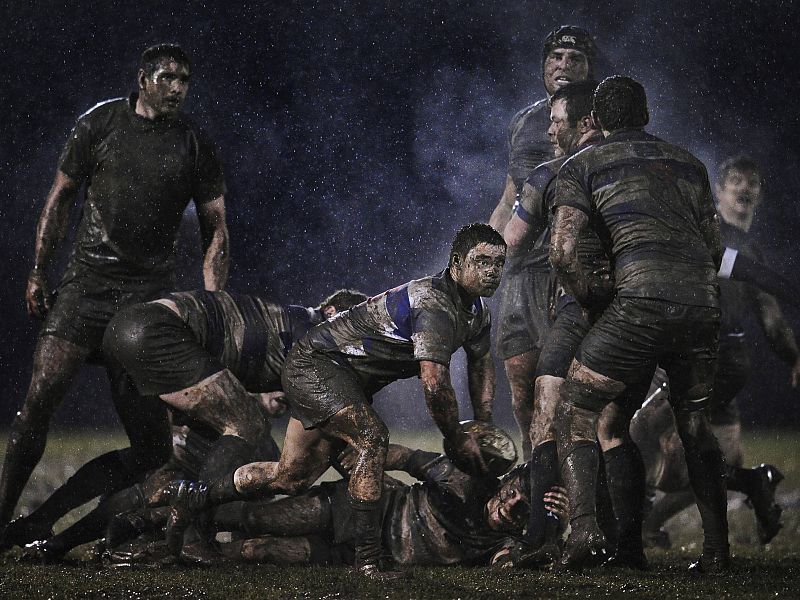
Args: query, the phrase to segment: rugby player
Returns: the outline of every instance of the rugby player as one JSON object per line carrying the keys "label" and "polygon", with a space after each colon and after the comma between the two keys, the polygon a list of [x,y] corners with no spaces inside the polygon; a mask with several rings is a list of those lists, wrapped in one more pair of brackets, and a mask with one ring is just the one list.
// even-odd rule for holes
{"label": "rugby player", "polygon": [[[662,365],[671,381],[673,407],[705,533],[703,552],[695,567],[701,571],[725,570],[729,563],[725,486],[722,455],[704,412],[713,384],[720,317],[719,296],[716,274],[722,256],[717,220],[705,167],[692,155],[642,131],[649,119],[644,88],[629,77],[615,76],[604,80],[595,91],[593,116],[606,140],[577,154],[563,164],[557,180],[550,259],[566,289],[589,311],[598,306],[594,288],[577,255],[579,235],[593,217],[596,230],[608,238],[614,265],[615,296],[583,340],[564,383],[556,418],[556,433],[562,477],[569,496],[571,530],[559,566],[562,570],[578,569],[605,559],[607,543],[596,521],[595,492],[599,458],[595,439],[601,410],[626,390],[652,378],[656,363]],[[633,411],[620,407],[604,425],[610,437],[624,438]],[[626,456],[629,470],[642,471],[640,454]]]}
{"label": "rugby player", "polygon": [[[550,296],[550,270],[547,246],[536,242],[543,225],[520,241],[518,248],[509,258],[499,316],[497,351],[504,363],[511,390],[513,411],[522,435],[524,460],[528,460],[531,450],[528,435],[532,418],[534,373],[544,337],[549,326],[548,307]],[[512,209],[522,191],[524,182],[533,169],[554,157],[553,147],[546,133],[550,124],[549,98],[561,88],[571,82],[581,81],[593,77],[593,62],[596,51],[594,42],[588,31],[566,24],[554,30],[545,39],[542,57],[542,77],[547,96],[522,110],[514,116],[509,127],[509,156],[507,177],[504,192],[488,223],[502,233],[512,215]]]}
{"label": "rugby player", "polygon": [[[9,522],[25,485],[44,451],[50,420],[84,361],[98,355],[107,324],[122,307],[156,298],[172,286],[176,236],[186,205],[192,200],[197,208],[204,248],[203,274],[206,290],[222,289],[228,276],[228,235],[225,223],[225,187],[221,163],[203,132],[180,112],[189,87],[190,61],[181,48],[172,44],[161,44],[144,50],[137,77],[138,93],[99,103],[79,118],[61,155],[54,180],[38,222],[33,268],[28,279],[26,297],[29,314],[44,320],[34,355],[32,377],[25,400],[12,425],[0,480],[0,528]],[[73,253],[55,298],[50,292],[47,271],[67,228],[69,211],[84,183],[87,195]],[[109,371],[115,405],[123,404],[131,391],[121,374]],[[143,470],[159,465],[168,455],[168,446],[133,458]],[[145,432],[127,431],[137,449],[157,444],[153,439],[136,437]]]}

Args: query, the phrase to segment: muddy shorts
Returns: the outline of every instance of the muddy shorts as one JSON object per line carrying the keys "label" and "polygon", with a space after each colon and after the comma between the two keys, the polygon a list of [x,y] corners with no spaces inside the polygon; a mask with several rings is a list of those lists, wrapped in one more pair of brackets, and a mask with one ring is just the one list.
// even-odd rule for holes
{"label": "muddy shorts", "polygon": [[114,315],[126,306],[159,298],[173,285],[170,276],[148,277],[109,277],[80,264],[74,264],[69,267],[59,288],[56,300],[43,325],[40,335],[51,335],[68,341],[95,352],[101,349],[105,329]]}
{"label": "muddy shorts", "polygon": [[552,295],[550,271],[538,271],[528,268],[522,268],[518,270],[512,270],[505,274],[503,296],[500,306],[497,342],[497,352],[500,358],[504,360],[536,349],[540,349],[550,326],[550,303]]}
{"label": "muddy shorts", "polygon": [[110,363],[123,369],[134,383],[139,393],[143,395],[162,395],[187,388],[224,369],[222,363],[199,343],[195,335],[182,319],[167,307],[157,303],[144,303],[125,308],[111,320],[106,332],[103,347],[104,354]]}
{"label": "muddy shorts", "polygon": [[591,328],[590,324],[584,317],[580,305],[574,300],[561,307],[545,338],[537,364],[536,377],[547,376],[566,378],[569,367],[584,338]]}
{"label": "muddy shorts", "polygon": [[[720,311],[716,308],[692,306],[645,298],[618,297],[614,299],[586,336],[576,356],[583,365],[607,377],[630,385],[640,382],[645,372],[651,373],[657,363],[669,376],[672,405],[679,408],[689,397],[689,390],[702,385],[712,389],[716,368]],[[697,410],[705,405],[698,402],[690,407]],[[708,395],[702,394],[697,400]]]}

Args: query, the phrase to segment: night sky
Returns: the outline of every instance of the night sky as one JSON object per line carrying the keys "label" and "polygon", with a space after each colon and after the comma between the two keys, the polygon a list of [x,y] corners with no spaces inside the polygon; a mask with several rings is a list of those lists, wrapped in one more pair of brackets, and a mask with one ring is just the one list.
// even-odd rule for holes
{"label": "night sky", "polygon": [[[95,103],[133,91],[139,55],[146,46],[163,41],[179,42],[194,60],[187,111],[217,143],[226,168],[228,213],[233,258],[229,289],[301,304],[315,304],[335,287],[352,286],[371,294],[445,267],[450,236],[465,222],[487,220],[505,185],[507,123],[516,111],[542,97],[541,46],[547,31],[567,22],[592,30],[601,52],[595,75],[628,74],[642,81],[648,93],[652,133],[688,148],[705,162],[713,179],[718,162],[731,153],[748,152],[764,164],[767,194],[752,230],[775,266],[797,282],[797,191],[800,187],[798,28],[800,14],[789,1],[562,2],[440,2],[303,2],[292,8],[282,3],[177,3],[165,2],[41,3],[3,7],[2,97],[5,120],[0,151],[3,178],[0,229],[2,259],[0,376],[3,382],[0,428],[7,426],[24,397],[38,324],[26,315],[22,298],[32,261],[35,226],[62,147],[76,118]],[[787,387],[788,373],[754,327],[752,400],[742,405],[746,423],[800,425],[800,396]],[[57,415],[62,425],[114,423],[101,369],[87,368]],[[393,385],[375,405],[394,426],[424,424],[427,419],[419,385]],[[199,238],[188,216],[182,242],[181,288],[200,287]],[[501,424],[511,424],[507,385],[501,375],[496,413]],[[57,283],[70,247],[69,239],[49,280]],[[454,367],[458,390],[464,394],[462,359]],[[789,322],[800,330],[800,311],[786,307]]]}

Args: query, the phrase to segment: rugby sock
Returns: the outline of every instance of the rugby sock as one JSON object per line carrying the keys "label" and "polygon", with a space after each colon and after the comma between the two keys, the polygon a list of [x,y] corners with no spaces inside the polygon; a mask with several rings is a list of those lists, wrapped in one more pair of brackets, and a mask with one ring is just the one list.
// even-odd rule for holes
{"label": "rugby sock", "polygon": [[552,440],[543,443],[534,448],[531,455],[530,483],[531,487],[530,496],[530,513],[524,543],[534,550],[540,548],[545,541],[545,534],[552,529],[550,522],[556,518],[546,510],[543,498],[545,493],[560,482],[560,473],[558,467],[558,461],[556,443]]}
{"label": "rugby sock", "polygon": [[53,492],[45,502],[26,518],[50,527],[63,516],[75,508],[102,494],[114,492],[132,485],[146,471],[136,468],[135,454],[130,447],[106,453],[90,461],[84,465],[60,487]]}
{"label": "rugby sock", "polygon": [[355,549],[355,567],[358,569],[367,565],[377,565],[382,555],[381,538],[381,515],[380,500],[372,501],[361,500],[353,497],[348,493],[347,497],[351,513],[354,536],[356,540]]}
{"label": "rugby sock", "polygon": [[599,464],[597,480],[596,507],[596,517],[598,525],[603,533],[608,544],[612,547],[616,547],[618,529],[608,485],[607,475],[603,452],[599,452]]}
{"label": "rugby sock", "polygon": [[704,540],[703,553],[712,556],[725,556],[729,555],[727,512],[727,493],[723,455],[716,440],[707,425],[694,432],[688,431],[680,431],[685,451],[685,456],[692,487],[700,514],[704,531]]}
{"label": "rugby sock", "polygon": [[605,452],[604,457],[609,490],[617,526],[617,555],[625,557],[640,557],[643,551],[642,524],[645,489],[645,468],[639,449],[632,441],[626,441],[621,445]]}
{"label": "rugby sock", "polygon": [[570,504],[570,522],[588,519],[594,520],[596,516],[596,492],[597,476],[599,465],[599,452],[595,441],[581,440],[569,443],[559,448],[560,468],[563,481],[568,493]]}

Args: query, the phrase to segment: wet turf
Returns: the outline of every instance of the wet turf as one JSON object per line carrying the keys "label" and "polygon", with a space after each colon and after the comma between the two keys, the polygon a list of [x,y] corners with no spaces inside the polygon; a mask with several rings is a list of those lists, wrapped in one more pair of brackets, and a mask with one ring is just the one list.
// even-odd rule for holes
{"label": "wet turf", "polygon": [[[787,475],[779,490],[779,500],[784,506],[784,528],[770,545],[763,547],[754,544],[755,534],[752,512],[731,494],[731,539],[735,556],[732,573],[700,579],[686,572],[686,566],[699,552],[699,518],[689,509],[667,525],[675,545],[671,551],[647,550],[653,568],[647,573],[595,570],[578,575],[559,575],[530,571],[495,571],[487,569],[413,569],[403,583],[386,588],[336,568],[285,568],[244,565],[213,569],[147,568],[128,569],[99,567],[87,560],[89,553],[85,547],[72,553],[67,565],[41,566],[16,562],[17,551],[0,561],[0,598],[220,598],[228,600],[258,598],[325,599],[368,598],[472,599],[505,598],[680,598],[800,598],[800,434],[781,432],[746,433],[746,455],[748,462],[774,462]],[[65,435],[54,436],[36,480],[23,500],[23,507],[38,504],[51,487],[68,476],[76,465],[104,450],[124,444],[118,437],[108,436]],[[425,436],[417,442],[425,448],[437,449],[437,440]],[[61,523],[66,525],[78,516],[74,513]],[[399,441],[412,443],[415,438],[407,437]]]}

